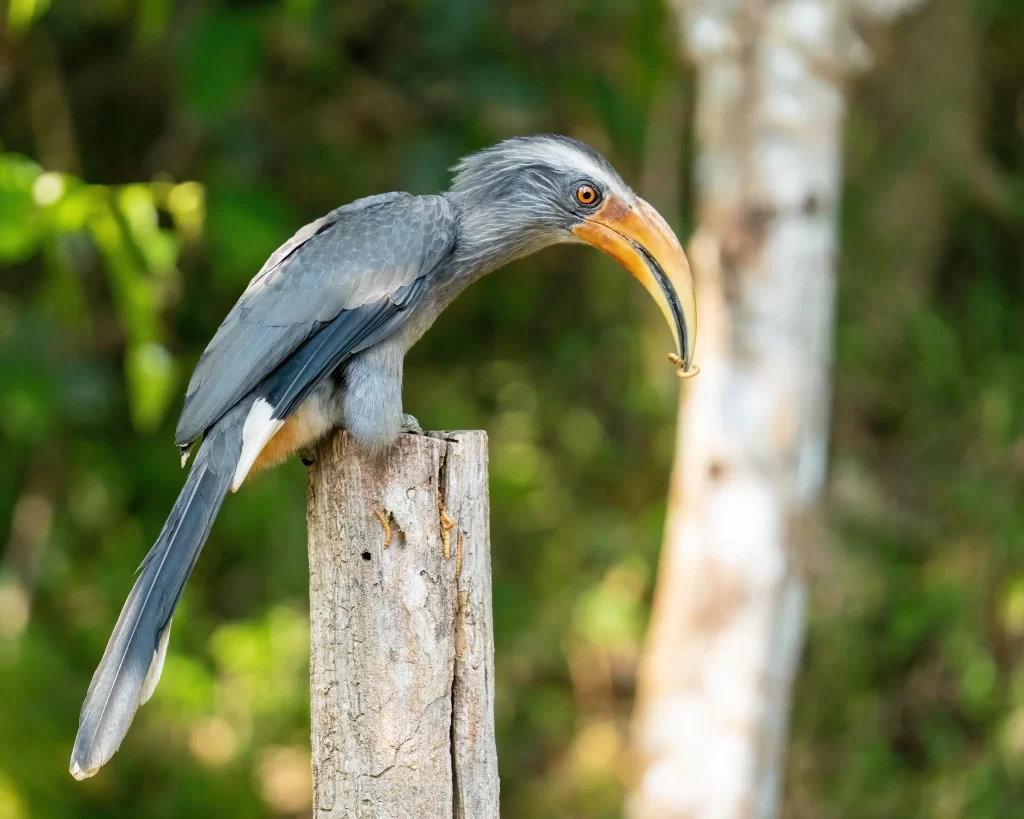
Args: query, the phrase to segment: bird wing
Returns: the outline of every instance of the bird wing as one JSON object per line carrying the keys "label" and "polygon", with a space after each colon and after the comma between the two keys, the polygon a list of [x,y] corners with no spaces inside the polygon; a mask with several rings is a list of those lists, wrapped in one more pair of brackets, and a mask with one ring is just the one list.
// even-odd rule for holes
{"label": "bird wing", "polygon": [[456,225],[449,203],[442,197],[394,193],[358,200],[304,227],[270,257],[217,330],[192,374],[175,437],[179,446],[189,445],[249,392],[300,350],[319,366],[299,368],[289,383],[295,394],[309,392],[303,388],[312,377],[322,377],[325,364],[339,361],[396,329],[423,292],[425,281],[447,256],[455,243]]}

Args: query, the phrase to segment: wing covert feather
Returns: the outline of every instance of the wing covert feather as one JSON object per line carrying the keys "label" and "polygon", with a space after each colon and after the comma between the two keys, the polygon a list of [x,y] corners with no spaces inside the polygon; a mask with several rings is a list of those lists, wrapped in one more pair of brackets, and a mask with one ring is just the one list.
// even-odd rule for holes
{"label": "wing covert feather", "polygon": [[[421,278],[430,275],[450,252],[456,236],[455,221],[448,203],[443,197],[387,194],[352,203],[301,229],[266,262],[220,326],[192,373],[176,434],[177,443],[184,446],[197,438],[227,411],[287,359],[300,346],[328,324],[345,318],[343,314],[388,297]],[[355,332],[353,347],[361,341]]]}

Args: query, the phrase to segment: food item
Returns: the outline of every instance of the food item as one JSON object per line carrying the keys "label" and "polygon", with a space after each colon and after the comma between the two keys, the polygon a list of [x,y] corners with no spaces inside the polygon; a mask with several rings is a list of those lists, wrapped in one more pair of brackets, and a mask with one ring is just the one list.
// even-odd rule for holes
{"label": "food item", "polygon": [[685,379],[691,378],[699,374],[700,368],[694,365],[688,370],[684,370],[684,362],[679,356],[674,353],[669,353],[668,356],[669,361],[678,366],[676,373],[678,377]]}

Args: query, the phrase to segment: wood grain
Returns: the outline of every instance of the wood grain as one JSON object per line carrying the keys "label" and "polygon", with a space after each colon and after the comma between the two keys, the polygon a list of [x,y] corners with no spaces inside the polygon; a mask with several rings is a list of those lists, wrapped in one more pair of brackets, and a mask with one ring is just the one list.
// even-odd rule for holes
{"label": "wood grain", "polygon": [[[311,644],[311,711],[315,818],[429,819],[452,816],[486,819],[498,816],[498,778],[493,716],[494,688],[486,433],[475,431],[403,436],[386,460],[376,461],[360,453],[345,432],[336,434],[320,443],[308,483]],[[454,522],[451,559],[443,558],[439,498]],[[392,538],[387,549],[380,513],[388,520]]]}

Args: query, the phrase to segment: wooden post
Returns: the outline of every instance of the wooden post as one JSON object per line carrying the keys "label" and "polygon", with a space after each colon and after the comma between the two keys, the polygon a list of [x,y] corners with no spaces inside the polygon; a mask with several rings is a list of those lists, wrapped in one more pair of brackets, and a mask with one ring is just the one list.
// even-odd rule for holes
{"label": "wooden post", "polygon": [[[311,645],[311,704],[314,819],[491,819],[498,816],[498,778],[493,715],[494,687],[486,433],[474,431],[404,436],[381,464],[361,455],[345,432],[321,442],[308,481]],[[451,521],[445,533],[441,506]],[[450,557],[444,557],[444,540],[449,539]]]}

